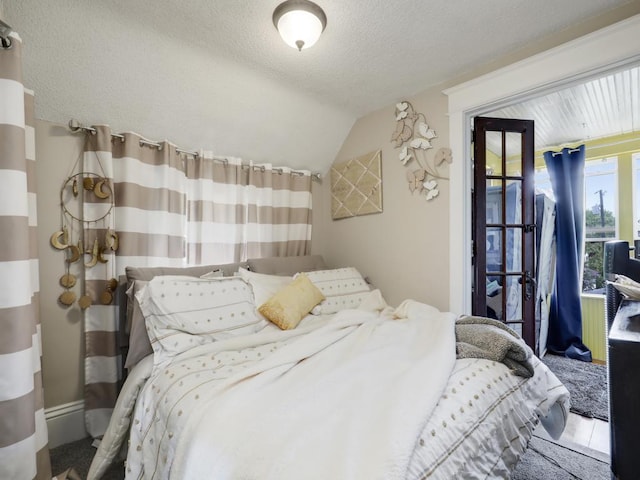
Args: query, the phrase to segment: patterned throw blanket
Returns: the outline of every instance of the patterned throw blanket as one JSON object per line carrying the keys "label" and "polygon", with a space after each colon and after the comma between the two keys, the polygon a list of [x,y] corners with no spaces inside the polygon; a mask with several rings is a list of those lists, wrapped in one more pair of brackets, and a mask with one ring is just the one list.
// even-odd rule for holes
{"label": "patterned throw blanket", "polygon": [[502,362],[517,375],[528,378],[532,376],[534,371],[531,359],[533,353],[518,334],[501,322],[489,318],[473,316],[462,316],[456,322],[455,328],[456,340],[456,358],[480,358]]}

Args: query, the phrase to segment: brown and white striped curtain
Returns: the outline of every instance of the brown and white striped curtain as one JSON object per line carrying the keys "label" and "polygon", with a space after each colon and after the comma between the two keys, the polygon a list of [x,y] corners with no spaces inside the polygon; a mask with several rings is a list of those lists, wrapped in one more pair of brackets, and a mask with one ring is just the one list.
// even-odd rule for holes
{"label": "brown and white striped curtain", "polygon": [[[287,168],[275,169],[268,165],[245,165],[236,158],[217,159],[207,152],[196,157],[176,152],[176,147],[166,142],[157,147],[132,133],[114,136],[108,127],[97,126],[94,134],[88,134],[84,156],[84,171],[106,176],[113,186],[115,207],[108,218],[90,225],[84,230],[85,245],[101,237],[109,227],[119,235],[119,247],[115,255],[107,255],[108,262],[85,270],[86,288],[94,303],[85,313],[85,413],[88,432],[93,436],[102,435],[106,429],[116,398],[121,360],[115,348],[118,325],[116,305],[100,306],[100,296],[106,287],[106,280],[124,274],[126,266],[179,266],[230,263],[258,257],[308,254],[310,250],[311,228],[311,172],[293,172]],[[84,211],[86,218],[93,218],[105,208],[103,204],[90,195],[85,198]]]}
{"label": "brown and white striped curtain", "polygon": [[256,165],[242,163],[240,159],[234,158],[217,159],[209,152],[203,152],[200,156],[187,158],[186,169],[188,180],[188,264],[214,264],[243,261],[249,258],[302,255],[310,254],[311,224],[311,177],[308,171],[293,171],[285,167],[275,168],[268,164]]}
{"label": "brown and white striped curtain", "polygon": [[[107,249],[103,256],[107,261],[85,269],[85,287],[92,300],[92,306],[85,311],[85,417],[87,431],[94,437],[102,435],[106,429],[116,400],[121,372],[121,357],[116,348],[119,324],[117,307],[114,303],[107,305],[102,304],[101,297],[107,288],[107,281],[125,273],[125,266],[184,266],[186,247],[186,182],[181,159],[173,146],[165,142],[159,148],[150,146],[138,135],[131,133],[114,136],[107,126],[95,126],[95,134],[87,134],[83,163],[83,171],[106,177],[113,189],[114,207],[109,215],[94,223],[87,223],[84,232],[84,242],[88,247],[97,239],[103,244],[102,240],[108,229],[117,232],[119,245],[115,255]],[[90,194],[85,196],[83,208],[84,219],[99,218],[105,211],[105,202],[112,198],[101,200]]]}
{"label": "brown and white striped curtain", "polygon": [[0,233],[0,337],[0,479],[51,479],[47,429],[44,412],[41,364],[41,328],[39,316],[39,288],[35,168],[35,122],[33,93],[25,91],[22,81],[21,41],[17,35],[11,34],[9,48],[0,47]]}

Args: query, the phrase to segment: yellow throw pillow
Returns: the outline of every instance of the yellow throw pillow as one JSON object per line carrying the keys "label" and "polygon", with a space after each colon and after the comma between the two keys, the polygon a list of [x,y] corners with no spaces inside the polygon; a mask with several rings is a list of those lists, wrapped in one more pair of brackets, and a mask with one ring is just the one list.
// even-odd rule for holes
{"label": "yellow throw pillow", "polygon": [[320,291],[308,278],[305,274],[301,273],[290,283],[279,291],[272,297],[258,308],[259,312],[270,321],[279,327],[284,330],[292,329],[296,327],[304,316],[306,316],[313,308],[316,305],[326,298]]}

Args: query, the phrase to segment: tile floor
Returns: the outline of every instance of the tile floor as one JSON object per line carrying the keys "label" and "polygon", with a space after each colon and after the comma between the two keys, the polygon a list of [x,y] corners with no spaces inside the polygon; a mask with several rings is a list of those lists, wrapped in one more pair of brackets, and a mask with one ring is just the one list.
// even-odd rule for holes
{"label": "tile floor", "polygon": [[570,412],[567,425],[561,437],[557,440],[551,439],[540,424],[533,433],[537,436],[569,448],[579,450],[603,461],[610,461],[609,424],[602,420],[584,417]]}

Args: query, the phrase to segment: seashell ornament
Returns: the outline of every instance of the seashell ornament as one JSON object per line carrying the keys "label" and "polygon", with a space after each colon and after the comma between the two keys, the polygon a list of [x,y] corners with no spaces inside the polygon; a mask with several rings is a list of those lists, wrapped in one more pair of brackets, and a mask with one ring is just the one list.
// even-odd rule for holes
{"label": "seashell ornament", "polygon": [[59,250],[63,250],[68,247],[68,231],[66,226],[61,230],[54,232],[50,238],[50,242],[53,247]]}
{"label": "seashell ornament", "polygon": [[[105,179],[102,179],[97,182],[96,182],[94,187],[93,190],[94,194],[97,198],[104,199],[108,198],[111,194],[110,187]],[[103,188],[106,182],[108,189],[108,191],[104,191]]]}
{"label": "seashell ornament", "polygon": [[58,297],[59,302],[63,305],[68,306],[72,305],[76,298],[76,294],[73,292],[69,290],[68,290],[64,292]]}
{"label": "seashell ornament", "polygon": [[107,289],[113,292],[114,291],[115,291],[118,285],[118,283],[116,279],[115,278],[111,278],[111,279],[107,281]]}
{"label": "seashell ornament", "polygon": [[83,180],[83,187],[84,189],[89,191],[94,189],[95,186],[93,178],[89,177],[85,177]]}
{"label": "seashell ornament", "polygon": [[60,279],[60,285],[66,288],[70,288],[74,286],[76,283],[76,277],[72,274],[67,273],[63,275]]}
{"label": "seashell ornament", "polygon": [[86,295],[81,296],[79,300],[78,299],[78,304],[82,310],[86,310],[92,303],[91,297],[90,296],[85,294]]}
{"label": "seashell ornament", "polygon": [[100,296],[100,300],[103,305],[110,305],[113,300],[113,295],[109,290],[105,290]]}

